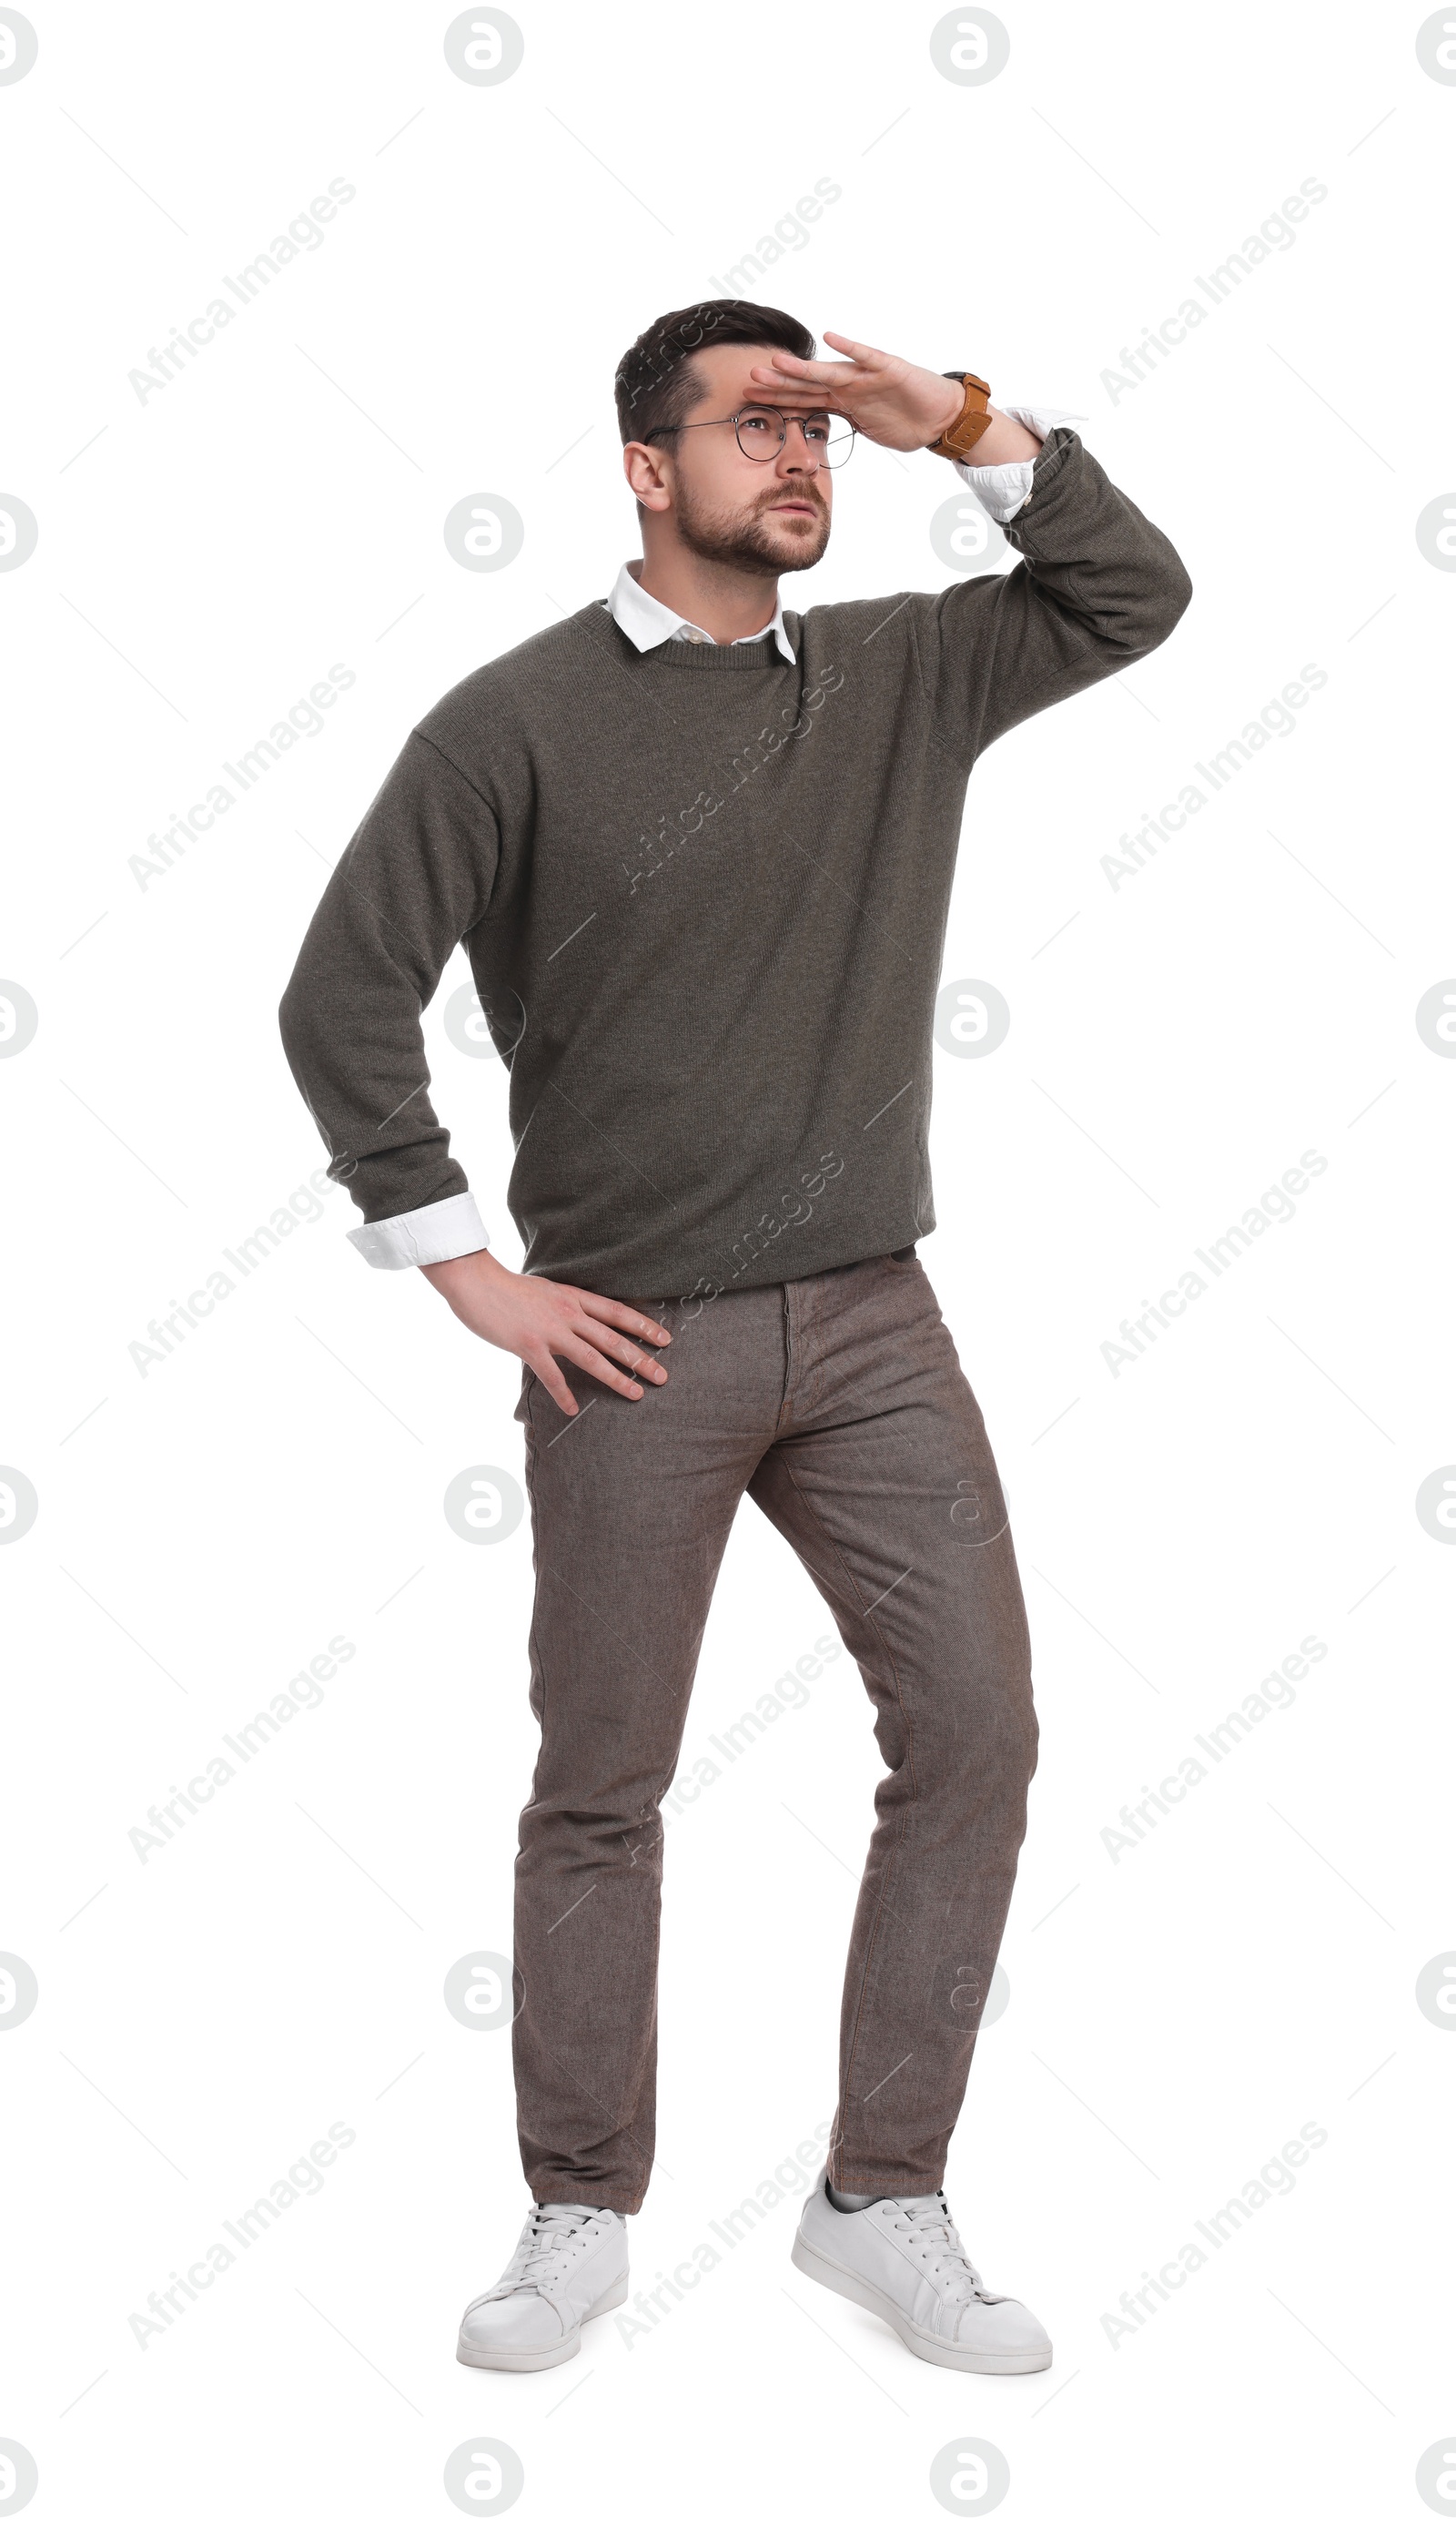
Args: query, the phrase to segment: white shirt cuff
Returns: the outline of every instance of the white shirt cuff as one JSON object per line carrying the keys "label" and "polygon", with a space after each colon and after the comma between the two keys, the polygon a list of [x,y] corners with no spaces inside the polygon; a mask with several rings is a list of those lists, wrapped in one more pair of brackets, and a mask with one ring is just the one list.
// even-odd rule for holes
{"label": "white shirt cuff", "polygon": [[[1030,493],[1035,459],[991,466],[979,466],[956,460],[954,470],[994,523],[1003,527],[1015,517]],[[1054,427],[1073,427],[1087,417],[1048,408],[1033,408],[1005,405],[998,408],[1020,422],[1043,442]]]}
{"label": "white shirt cuff", "polygon": [[346,1232],[350,1240],[374,1268],[395,1270],[443,1261],[490,1246],[473,1194],[466,1191],[394,1217]]}

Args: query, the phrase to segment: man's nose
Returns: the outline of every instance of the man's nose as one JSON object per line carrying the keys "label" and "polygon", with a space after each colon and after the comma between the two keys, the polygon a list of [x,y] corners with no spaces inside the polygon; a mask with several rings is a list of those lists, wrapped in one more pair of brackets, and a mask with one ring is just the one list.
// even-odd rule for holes
{"label": "man's nose", "polygon": [[783,445],[779,452],[780,462],[787,465],[790,470],[806,470],[817,473],[823,462],[822,450],[809,444],[805,423],[793,418],[787,421]]}

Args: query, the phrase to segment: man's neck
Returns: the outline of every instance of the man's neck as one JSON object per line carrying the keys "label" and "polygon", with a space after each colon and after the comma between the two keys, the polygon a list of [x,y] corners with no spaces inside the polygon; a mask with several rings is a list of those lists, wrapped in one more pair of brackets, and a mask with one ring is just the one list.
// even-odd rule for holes
{"label": "man's neck", "polygon": [[642,590],[723,645],[766,632],[774,620],[778,601],[777,578],[705,559],[679,546],[669,552],[650,553],[628,566]]}

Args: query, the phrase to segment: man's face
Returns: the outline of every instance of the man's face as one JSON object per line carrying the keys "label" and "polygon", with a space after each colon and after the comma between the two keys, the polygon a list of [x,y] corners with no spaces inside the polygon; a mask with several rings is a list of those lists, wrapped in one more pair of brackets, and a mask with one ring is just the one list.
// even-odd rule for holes
{"label": "man's face", "polygon": [[[724,345],[695,352],[692,365],[702,390],[686,421],[720,426],[684,429],[676,438],[651,443],[671,495],[670,515],[682,541],[701,558],[728,562],[771,577],[811,567],[823,557],[830,531],[832,477],[823,460],[823,443],[807,440],[797,418],[789,418],[782,447],[775,449],[773,423],[762,430],[763,456],[745,455],[730,418],[773,398],[773,388],[753,383],[750,370],[770,362],[769,346]],[[759,434],[745,424],[745,439]]]}

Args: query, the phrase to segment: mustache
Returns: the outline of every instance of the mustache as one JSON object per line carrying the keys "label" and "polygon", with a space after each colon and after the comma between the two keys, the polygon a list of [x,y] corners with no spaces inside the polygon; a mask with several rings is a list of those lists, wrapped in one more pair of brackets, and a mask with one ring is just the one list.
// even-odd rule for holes
{"label": "mustache", "polygon": [[816,486],[807,485],[800,487],[777,486],[761,503],[760,514],[766,514],[789,499],[803,502],[812,507],[821,515],[828,516],[828,506]]}

